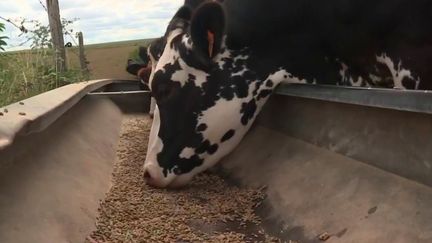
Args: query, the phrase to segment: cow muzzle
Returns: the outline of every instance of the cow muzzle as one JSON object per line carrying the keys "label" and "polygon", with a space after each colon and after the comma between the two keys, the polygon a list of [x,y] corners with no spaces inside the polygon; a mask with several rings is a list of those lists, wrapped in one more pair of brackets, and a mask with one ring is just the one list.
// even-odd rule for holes
{"label": "cow muzzle", "polygon": [[143,173],[144,179],[146,184],[147,184],[154,187],[163,188],[167,187],[174,178],[171,177],[173,176],[169,176],[165,177],[160,167],[157,165],[153,163],[146,163],[144,166]]}
{"label": "cow muzzle", "polygon": [[157,164],[145,163],[143,171],[143,175],[145,183],[151,186],[159,188],[180,188],[186,185],[192,180],[193,176],[191,173],[179,175],[169,174],[166,176],[162,173],[162,169]]}

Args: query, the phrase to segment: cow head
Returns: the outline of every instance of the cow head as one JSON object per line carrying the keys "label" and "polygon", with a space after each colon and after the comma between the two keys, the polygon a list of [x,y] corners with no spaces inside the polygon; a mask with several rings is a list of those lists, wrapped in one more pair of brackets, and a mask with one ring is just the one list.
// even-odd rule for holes
{"label": "cow head", "polygon": [[231,51],[226,48],[224,42],[224,31],[225,17],[223,9],[219,3],[207,2],[199,6],[193,13],[188,7],[181,7],[168,26],[165,36],[149,47],[149,55],[153,65],[149,83],[152,95],[156,100],[157,106],[155,110],[153,124],[151,129],[146,160],[144,166],[144,173],[147,183],[159,187],[176,187],[184,185],[191,180],[193,176],[211,167],[223,157],[235,148],[249,128],[257,112],[271,92],[275,82],[269,78],[256,82],[259,78],[257,74],[248,68],[248,58],[247,49],[236,51]]}

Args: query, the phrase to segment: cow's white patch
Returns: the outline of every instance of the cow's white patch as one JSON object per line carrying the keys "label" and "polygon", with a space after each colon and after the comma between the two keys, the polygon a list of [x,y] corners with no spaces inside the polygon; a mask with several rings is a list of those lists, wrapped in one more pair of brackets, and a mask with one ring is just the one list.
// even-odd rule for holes
{"label": "cow's white patch", "polygon": [[247,60],[249,57],[249,55],[238,55],[240,56],[236,56],[234,59],[234,63],[235,62],[239,60]]}
{"label": "cow's white patch", "polygon": [[240,112],[242,104],[247,98],[239,99],[240,98],[235,98],[229,101],[222,98],[216,101],[215,105],[206,110],[202,112],[202,114],[199,118],[198,124],[204,123],[208,126],[207,129],[202,132],[204,138],[208,140],[213,144],[215,143],[219,143],[222,137],[228,130],[236,128],[242,126],[240,119],[241,115]]}
{"label": "cow's white patch", "polygon": [[351,76],[346,72],[350,69],[349,68],[345,63],[341,62],[340,61],[341,69],[339,70],[339,74],[341,77],[341,83],[343,84],[347,84],[348,82],[351,86],[355,86],[357,87],[362,86],[363,80],[363,78],[359,76],[357,79],[358,80],[354,80],[352,76]]}
{"label": "cow's white patch", "polygon": [[345,63],[341,62],[340,64],[341,66],[341,70],[340,68],[339,75],[340,73],[342,83],[345,83],[347,74],[346,73],[348,69],[348,67]]}
{"label": "cow's white patch", "polygon": [[351,86],[357,86],[357,87],[361,86],[363,82],[363,79],[360,75],[355,82],[351,76],[349,80]]}
{"label": "cow's white patch", "polygon": [[173,81],[179,82],[182,86],[186,84],[186,83],[189,79],[189,74],[193,75],[195,77],[194,84],[199,87],[202,87],[202,84],[206,82],[208,74],[205,72],[189,66],[181,59],[178,59],[181,69],[176,71],[172,76],[171,79]]}
{"label": "cow's white patch", "polygon": [[150,132],[148,145],[147,150],[147,154],[146,161],[153,160],[157,159],[156,158],[156,154],[162,151],[163,147],[163,143],[161,139],[158,137],[158,133],[160,128],[160,119],[159,110],[157,105],[155,105],[154,109],[154,113],[152,125]]}
{"label": "cow's white patch", "polygon": [[180,55],[179,52],[171,48],[171,43],[174,38],[184,32],[180,29],[174,29],[169,35],[167,39],[167,43],[164,48],[164,50],[158,62],[154,65],[152,65],[152,71],[150,75],[149,82],[149,86],[151,87],[154,79],[154,75],[157,71],[161,71],[165,72],[164,66],[168,64],[174,64],[176,60],[178,60]]}
{"label": "cow's white patch", "polygon": [[[202,112],[202,113],[197,124],[205,123],[207,125],[207,129],[202,132],[203,137],[212,144],[218,144],[218,149],[213,155],[205,154],[199,156],[204,160],[203,165],[194,169],[191,173],[194,174],[201,172],[212,166],[216,163],[223,157],[232,151],[239,143],[249,129],[256,117],[259,113],[269,96],[254,102],[256,102],[257,108],[251,120],[245,126],[241,122],[242,113],[241,112],[242,104],[254,99],[253,92],[256,88],[256,86],[249,85],[248,97],[242,98],[235,97],[233,100],[227,100],[222,98],[216,101],[215,105]],[[270,88],[265,86],[265,82],[270,79],[274,82],[273,88],[284,79],[287,73],[283,70],[280,70],[270,75],[264,80],[257,93],[257,96],[261,90]],[[231,129],[235,131],[234,136],[222,143],[221,140],[224,134]],[[255,84],[260,81],[256,81]]]}
{"label": "cow's white patch", "polygon": [[[206,130],[202,132],[203,136],[213,144],[219,144],[223,135],[230,129],[234,129],[235,133],[234,137],[242,137],[247,130],[250,124],[252,124],[253,119],[245,127],[241,122],[241,118],[242,114],[240,113],[243,103],[247,102],[253,98],[253,92],[257,86],[250,85],[248,91],[248,97],[242,98],[235,98],[231,100],[227,100],[222,98],[216,101],[215,105],[202,112],[197,124],[205,124],[208,126]],[[258,90],[257,95],[264,89],[270,89],[264,85],[267,80],[272,80],[274,87],[282,81],[283,81],[288,74],[285,70],[280,70],[270,75],[263,81],[263,83]],[[261,99],[260,101],[256,101],[257,109],[254,115],[255,117],[257,115],[268,97],[265,99]],[[234,138],[232,138],[225,142],[219,145],[223,145]],[[255,85],[260,81],[256,81]]]}
{"label": "cow's white patch", "polygon": [[404,78],[409,78],[416,81],[416,90],[420,82],[420,79],[414,79],[411,74],[411,71],[407,69],[402,68],[402,63],[400,60],[397,66],[398,67],[396,67],[392,59],[385,54],[387,53],[382,53],[379,57],[377,54],[376,58],[377,62],[381,63],[387,66],[387,67],[392,75],[394,86],[394,88],[401,89],[406,89],[403,84],[402,82]]}
{"label": "cow's white patch", "polygon": [[301,79],[289,73],[288,78],[283,80],[284,82],[291,83],[299,83],[306,84],[307,82],[307,80],[305,79]]}
{"label": "cow's white patch", "polygon": [[375,84],[379,84],[380,83],[382,79],[380,77],[373,74],[369,74],[369,77],[371,81]]}
{"label": "cow's white patch", "polygon": [[179,156],[181,158],[189,159],[190,158],[195,154],[195,152],[194,148],[187,147],[183,149]]}
{"label": "cow's white patch", "polygon": [[185,34],[182,38],[182,44],[189,50],[193,49],[192,48],[192,44],[190,40],[190,36],[187,34]]}
{"label": "cow's white patch", "polygon": [[[210,155],[206,153],[199,156],[204,160],[202,165],[195,168],[189,173],[181,176],[173,182],[174,184],[189,180],[192,176],[205,170],[213,166],[234,149],[240,142],[252,124],[252,120],[246,125],[241,124],[241,114],[240,112],[242,104],[253,97],[249,96],[248,98],[235,98],[229,101],[224,99],[219,99],[215,105],[204,111],[199,119],[198,124],[202,123],[206,123],[208,127],[205,131],[202,132],[204,138],[208,140],[212,144],[218,144],[218,148],[216,152]],[[231,129],[235,131],[234,136],[223,142],[221,142],[222,136]],[[259,105],[255,114],[259,113],[259,109],[263,106]]]}
{"label": "cow's white patch", "polygon": [[154,112],[156,104],[156,100],[152,97],[151,96],[150,105],[149,114],[152,115],[154,115]]}
{"label": "cow's white patch", "polygon": [[275,86],[281,82],[286,83],[300,83],[304,84],[308,82],[307,81],[306,79],[300,79],[300,78],[295,76],[283,69],[280,69],[280,70],[274,73],[269,75],[267,79],[271,79],[275,84]]}
{"label": "cow's white patch", "polygon": [[188,72],[189,73],[195,76],[195,80],[194,82],[196,86],[202,87],[202,84],[207,81],[208,74],[205,72],[189,66],[188,66],[182,59],[180,63],[182,68],[182,69],[186,69]]}
{"label": "cow's white patch", "polygon": [[339,72],[339,73],[341,77],[341,83],[344,84],[348,83],[348,82],[352,81],[352,77],[351,79],[351,81],[349,75],[347,74],[348,68],[348,67],[345,63],[341,62],[340,61],[341,68]]}
{"label": "cow's white patch", "polygon": [[231,74],[232,78],[234,76],[241,76],[247,71],[249,70],[246,68],[244,68],[238,72],[234,73]]}
{"label": "cow's white patch", "polygon": [[149,77],[148,86],[151,92],[152,87],[151,83],[153,79],[154,76],[154,72],[156,68],[157,64],[156,57],[155,57],[151,54],[150,49],[151,46],[150,45],[147,49],[147,53],[150,59],[151,64],[152,68],[152,70]]}
{"label": "cow's white patch", "polygon": [[171,81],[173,81],[180,82],[183,87],[184,84],[187,80],[186,74],[184,70],[181,69],[174,72],[174,73],[171,77]]}
{"label": "cow's white patch", "polygon": [[166,177],[163,173],[163,169],[159,165],[157,161],[157,154],[161,152],[164,146],[163,141],[159,138],[158,134],[160,127],[160,116],[158,106],[157,108],[157,104],[154,111],[154,116],[152,125],[149,137],[149,139],[146,158],[144,164],[144,171],[150,172],[152,179],[156,182],[158,186],[163,187],[167,186],[175,177],[174,173],[169,173]]}
{"label": "cow's white patch", "polygon": [[214,61],[217,63],[218,63],[219,68],[222,69],[223,69],[223,66],[225,63],[224,59],[229,59],[231,58],[231,54],[229,50],[227,49],[226,49],[221,53],[220,53],[214,57]]}

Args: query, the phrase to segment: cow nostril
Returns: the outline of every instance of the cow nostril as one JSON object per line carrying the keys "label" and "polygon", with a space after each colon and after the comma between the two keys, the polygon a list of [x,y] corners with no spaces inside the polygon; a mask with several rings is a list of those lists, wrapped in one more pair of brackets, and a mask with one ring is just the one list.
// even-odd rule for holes
{"label": "cow nostril", "polygon": [[148,171],[147,169],[144,174],[144,178],[147,179],[151,179],[151,175]]}

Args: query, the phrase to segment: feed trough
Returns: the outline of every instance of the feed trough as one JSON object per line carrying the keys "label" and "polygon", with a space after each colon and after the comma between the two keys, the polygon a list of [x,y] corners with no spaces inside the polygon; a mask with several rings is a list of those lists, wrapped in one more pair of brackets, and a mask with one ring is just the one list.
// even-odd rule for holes
{"label": "feed trough", "polygon": [[217,168],[196,178],[188,187],[178,190],[155,189],[144,185],[140,170],[145,157],[146,143],[151,121],[149,116],[150,96],[148,91],[140,90],[137,81],[95,80],[66,86],[2,108],[0,119],[0,242],[184,242],[381,242],[432,242],[432,236],[432,132],[432,94],[422,91],[403,91],[296,84],[284,84],[279,87],[264,107],[252,128],[236,149],[221,161]]}

